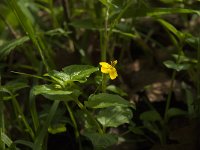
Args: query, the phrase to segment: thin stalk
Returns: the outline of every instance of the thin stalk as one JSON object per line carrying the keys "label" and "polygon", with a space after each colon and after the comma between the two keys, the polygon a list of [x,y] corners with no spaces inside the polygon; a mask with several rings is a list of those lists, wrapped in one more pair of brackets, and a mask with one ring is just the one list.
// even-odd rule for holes
{"label": "thin stalk", "polygon": [[[4,104],[2,99],[2,95],[1,94],[3,93],[0,92],[0,148],[1,150],[5,150],[5,145],[1,137],[2,137],[2,133],[6,132],[5,131],[4,115]],[[0,75],[0,87],[1,85],[1,73]]]}
{"label": "thin stalk", "polygon": [[127,5],[125,7],[120,13],[111,25],[111,26],[108,33],[108,36],[109,38],[112,33],[112,31],[117,24],[120,19],[126,11],[131,5],[134,1],[133,0],[129,0],[129,2],[127,2]]}
{"label": "thin stalk", "polygon": [[3,113],[4,109],[4,105],[2,99],[0,99],[0,148],[1,150],[5,150],[5,145],[1,138],[2,136],[2,132],[3,134],[5,130],[4,119],[4,111]]}
{"label": "thin stalk", "polygon": [[10,1],[5,1],[9,6],[14,13],[27,35],[29,36],[33,43],[36,47],[42,59],[43,63],[46,68],[47,72],[48,70],[49,72],[50,68],[48,64],[44,55],[44,50],[46,49],[42,49],[42,48],[38,40],[38,36],[35,33],[35,29],[32,24],[27,17],[23,12],[19,6],[18,5],[16,0],[8,0]]}
{"label": "thin stalk", "polygon": [[198,49],[196,50],[198,50],[197,54],[198,52],[197,57],[197,61],[198,59],[197,66],[197,106],[196,110],[197,116],[199,114],[200,110],[200,36],[198,39]]}
{"label": "thin stalk", "polygon": [[35,137],[34,133],[32,129],[29,125],[21,109],[17,100],[14,95],[10,95],[12,96],[12,102],[17,112],[17,114],[16,114],[18,118],[21,118],[23,123],[24,123],[25,126],[32,139],[36,138]]}
{"label": "thin stalk", "polygon": [[71,119],[74,127],[75,132],[74,130],[76,139],[78,141],[79,145],[79,149],[81,150],[82,149],[81,142],[79,137],[80,137],[77,124],[74,116],[72,111],[67,102],[65,102],[65,104],[69,113]]}
{"label": "thin stalk", "polygon": [[32,118],[33,121],[34,131],[37,132],[40,125],[40,124],[37,112],[35,100],[35,96],[33,94],[31,89],[29,96],[29,105]]}
{"label": "thin stalk", "polygon": [[167,116],[167,112],[170,106],[171,100],[173,89],[175,78],[176,74],[176,70],[173,70],[171,81],[170,86],[169,92],[166,103],[165,111],[164,118],[164,122],[167,122],[167,118],[168,120]]}
{"label": "thin stalk", "polygon": [[102,92],[106,92],[107,80],[107,75],[106,74],[102,74]]}
{"label": "thin stalk", "polygon": [[80,109],[84,111],[94,124],[96,127],[99,133],[103,134],[104,133],[102,129],[101,128],[101,127],[97,121],[90,113],[84,105],[80,102],[79,102],[78,98],[76,101],[75,99],[76,104],[78,105]]}
{"label": "thin stalk", "polygon": [[106,8],[106,12],[105,23],[105,30],[103,35],[104,35],[102,39],[103,40],[101,50],[101,61],[106,61],[107,58],[106,55],[108,47],[109,38],[108,33],[108,24],[109,12],[109,8]]}
{"label": "thin stalk", "polygon": [[53,0],[49,0],[49,8],[51,12],[51,14],[53,25],[55,28],[59,26],[55,15],[54,9],[53,6],[54,8],[53,4]]}
{"label": "thin stalk", "polygon": [[[107,8],[106,11],[105,26],[105,31],[103,35],[101,33],[100,37],[101,35],[101,61],[106,61],[107,58],[106,53],[107,55],[108,43],[109,39],[108,32],[108,24],[109,12],[109,8]],[[106,90],[107,81],[106,76],[105,74],[102,74],[102,92],[105,92]]]}

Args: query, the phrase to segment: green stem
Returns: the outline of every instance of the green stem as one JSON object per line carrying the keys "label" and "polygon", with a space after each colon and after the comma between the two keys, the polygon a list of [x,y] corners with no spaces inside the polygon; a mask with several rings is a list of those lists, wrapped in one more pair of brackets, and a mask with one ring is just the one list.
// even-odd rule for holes
{"label": "green stem", "polygon": [[53,0],[49,0],[49,7],[51,12],[52,22],[53,20],[53,25],[55,28],[58,27],[58,23],[54,12],[53,4]]}
{"label": "green stem", "polygon": [[103,41],[101,45],[101,61],[106,61],[107,57],[106,59],[106,55],[108,46],[109,37],[108,36],[108,24],[109,12],[109,8],[106,8],[106,12],[105,25],[105,30],[102,38],[100,39]]}
{"label": "green stem", "polygon": [[197,104],[195,105],[197,105],[195,110],[197,115],[199,115],[200,111],[200,38],[199,36],[197,43],[198,41],[198,49],[196,50],[198,50],[197,54],[198,52],[197,57],[197,61],[198,59],[197,66]]}
{"label": "green stem", "polygon": [[175,78],[176,74],[176,70],[173,70],[172,76],[171,80],[169,93],[167,98],[165,110],[164,118],[164,122],[167,122],[167,118],[168,120],[167,116],[167,112],[170,106],[171,100],[173,89]]}
{"label": "green stem", "polygon": [[[5,145],[1,137],[2,137],[2,133],[6,132],[5,131],[4,115],[4,104],[2,99],[3,97],[2,96],[2,92],[0,92],[0,148],[1,150],[5,150]],[[1,85],[1,73],[0,75],[0,87]]]}
{"label": "green stem", "polygon": [[23,123],[24,123],[25,126],[32,139],[34,139],[35,138],[34,133],[32,129],[29,125],[21,109],[17,100],[14,95],[10,95],[12,96],[12,102],[15,108],[16,108],[17,114],[16,113],[17,117],[17,118],[21,118]]}
{"label": "green stem", "polygon": [[80,102],[79,101],[78,99],[76,100],[75,101],[81,110],[83,110],[91,120],[97,128],[97,129],[99,132],[99,133],[103,134],[104,133],[96,119],[92,116],[85,106]]}
{"label": "green stem", "polygon": [[107,75],[106,74],[102,74],[102,92],[106,92],[107,80]]}
{"label": "green stem", "polygon": [[30,110],[33,122],[35,132],[37,132],[38,129],[40,125],[37,112],[35,100],[35,95],[34,97],[33,92],[31,89],[29,97]]}
{"label": "green stem", "polygon": [[74,130],[76,139],[78,141],[79,145],[79,149],[81,150],[82,149],[81,142],[79,138],[80,137],[77,124],[74,116],[72,111],[67,102],[64,102],[66,106],[68,111],[73,124],[75,131]]}

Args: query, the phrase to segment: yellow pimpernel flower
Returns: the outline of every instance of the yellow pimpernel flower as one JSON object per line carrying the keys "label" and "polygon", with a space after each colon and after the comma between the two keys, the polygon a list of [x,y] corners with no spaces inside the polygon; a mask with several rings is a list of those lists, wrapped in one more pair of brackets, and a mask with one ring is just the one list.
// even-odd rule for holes
{"label": "yellow pimpernel flower", "polygon": [[118,75],[116,70],[114,66],[117,64],[117,60],[113,61],[111,61],[111,64],[109,64],[106,62],[102,62],[98,63],[101,65],[101,72],[106,74],[110,74],[109,75],[112,80],[116,78]]}

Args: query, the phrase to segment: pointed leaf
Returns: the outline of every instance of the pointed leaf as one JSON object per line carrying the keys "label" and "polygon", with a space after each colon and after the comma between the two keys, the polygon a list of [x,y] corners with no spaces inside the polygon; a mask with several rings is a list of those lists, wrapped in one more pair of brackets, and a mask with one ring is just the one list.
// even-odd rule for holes
{"label": "pointed leaf", "polygon": [[54,85],[37,85],[39,86],[35,86],[33,89],[33,93],[34,95],[38,95],[40,94],[47,98],[51,100],[63,100],[68,101],[73,100],[73,96],[77,94],[78,97],[79,93],[79,92],[75,90],[73,91],[67,91],[63,90],[58,87],[57,87]]}

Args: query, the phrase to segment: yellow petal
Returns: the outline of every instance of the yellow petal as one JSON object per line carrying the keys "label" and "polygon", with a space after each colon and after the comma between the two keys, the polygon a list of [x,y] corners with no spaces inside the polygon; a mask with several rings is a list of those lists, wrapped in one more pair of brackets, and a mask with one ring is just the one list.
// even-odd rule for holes
{"label": "yellow petal", "polygon": [[110,69],[109,75],[112,80],[115,79],[118,75],[116,69],[113,67],[114,68]]}
{"label": "yellow petal", "polygon": [[104,73],[109,73],[110,72],[110,68],[101,67],[101,72]]}
{"label": "yellow petal", "polygon": [[101,62],[99,63],[102,67],[106,68],[110,68],[113,67],[109,64],[105,62]]}

